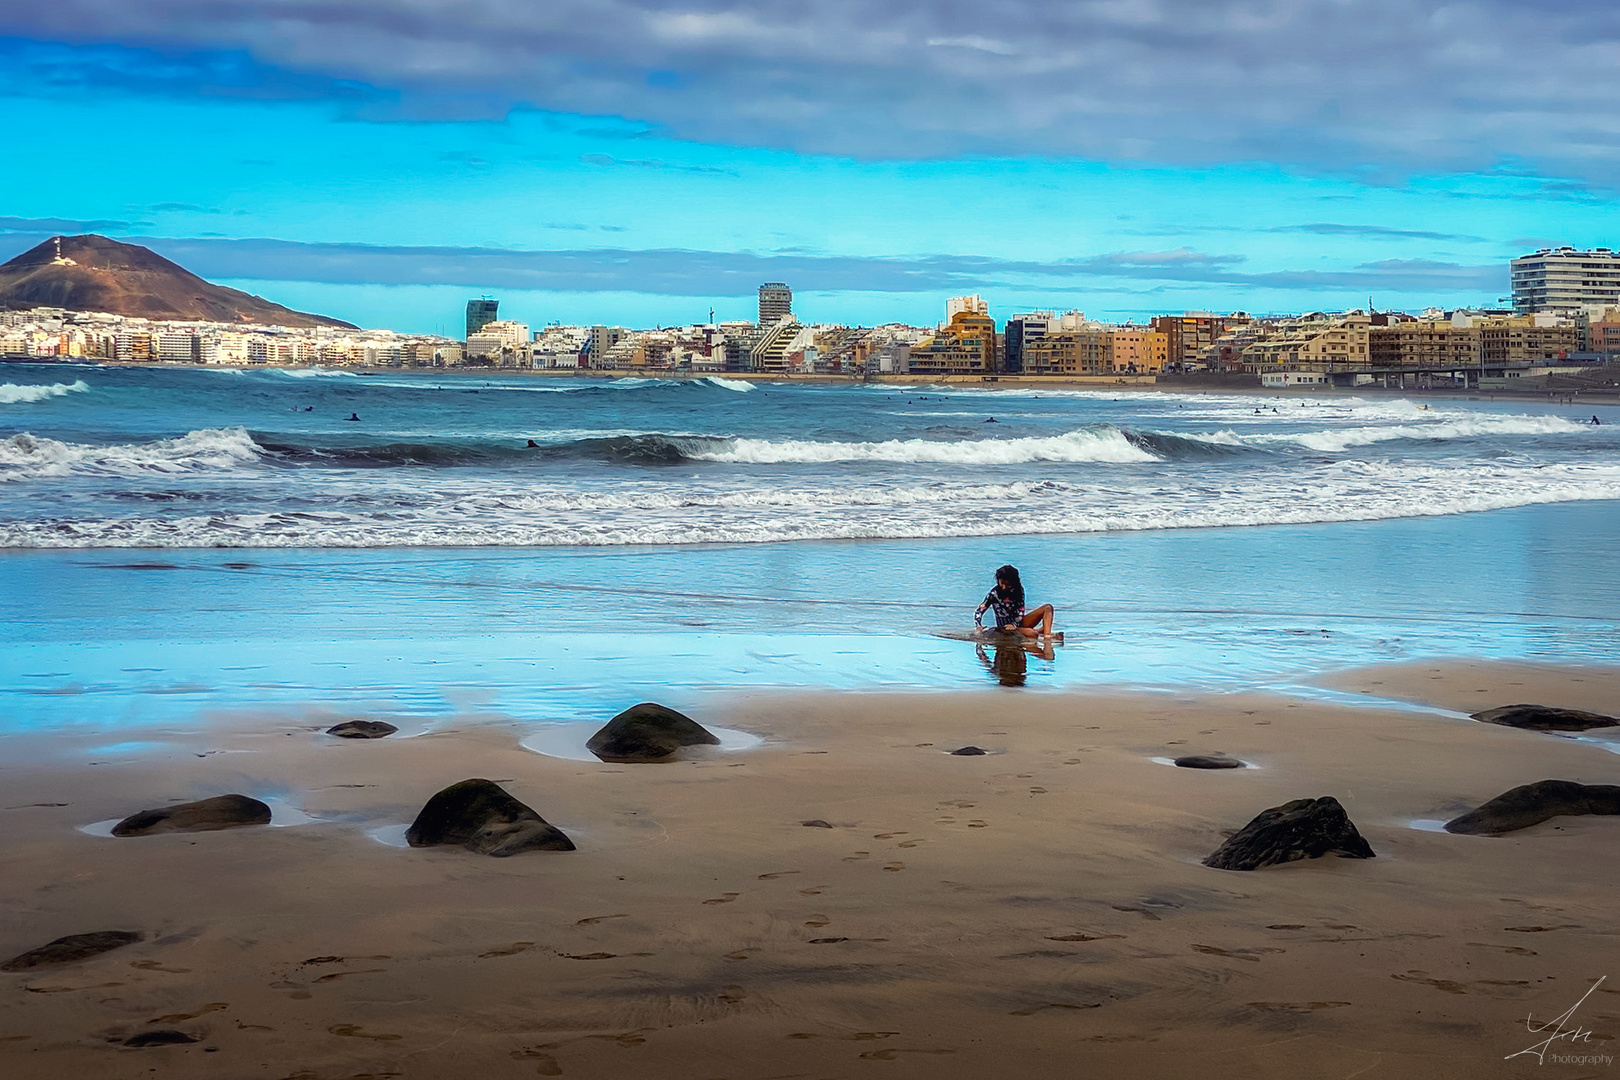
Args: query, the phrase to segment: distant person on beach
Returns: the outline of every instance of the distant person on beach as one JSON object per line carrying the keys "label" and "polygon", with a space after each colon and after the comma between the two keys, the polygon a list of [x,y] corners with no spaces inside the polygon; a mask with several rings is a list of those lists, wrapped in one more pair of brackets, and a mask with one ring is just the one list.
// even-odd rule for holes
{"label": "distant person on beach", "polygon": [[1062,642],[1062,635],[1053,633],[1054,610],[1050,604],[1044,604],[1026,613],[1024,590],[1018,570],[1010,565],[1003,565],[995,571],[995,584],[976,610],[974,618],[976,632],[984,631],[983,618],[986,610],[993,610],[995,619],[994,628],[1029,638],[1049,637],[1054,641]]}

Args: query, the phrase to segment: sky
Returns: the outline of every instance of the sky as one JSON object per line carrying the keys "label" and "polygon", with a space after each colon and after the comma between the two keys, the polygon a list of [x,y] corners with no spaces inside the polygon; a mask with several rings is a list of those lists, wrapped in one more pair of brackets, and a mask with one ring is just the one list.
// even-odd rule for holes
{"label": "sky", "polygon": [[532,323],[663,325],[754,316],[759,283],[785,281],[805,321],[933,324],[950,296],[979,292],[999,320],[1026,310],[1076,310],[1113,322],[1196,309],[1261,313],[1496,305],[1508,292],[1508,259],[1546,245],[1620,246],[1620,6],[1608,0],[690,0],[10,0],[0,8],[0,115],[11,153],[0,173],[0,260],[59,233],[94,232],[144,244],[212,280],[366,326],[459,336],[467,298],[499,297],[502,316]]}

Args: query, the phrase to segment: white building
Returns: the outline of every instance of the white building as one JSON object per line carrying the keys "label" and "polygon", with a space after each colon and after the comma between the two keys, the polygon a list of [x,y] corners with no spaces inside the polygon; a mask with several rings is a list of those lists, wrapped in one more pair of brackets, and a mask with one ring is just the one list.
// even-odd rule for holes
{"label": "white building", "polygon": [[1620,304],[1620,254],[1603,247],[1582,251],[1570,247],[1540,250],[1511,261],[1511,269],[1514,312],[1521,314],[1549,311],[1575,312],[1585,306]]}

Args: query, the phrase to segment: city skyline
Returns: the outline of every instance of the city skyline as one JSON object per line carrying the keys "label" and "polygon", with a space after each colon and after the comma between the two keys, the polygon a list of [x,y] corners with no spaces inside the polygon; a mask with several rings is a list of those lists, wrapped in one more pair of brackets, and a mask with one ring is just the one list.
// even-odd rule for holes
{"label": "city skyline", "polygon": [[671,5],[590,0],[526,11],[492,3],[415,5],[412,20],[391,19],[387,4],[251,4],[25,2],[0,15],[8,129],[42,163],[1,180],[0,259],[56,233],[93,231],[140,243],[223,284],[365,325],[455,336],[467,297],[490,292],[520,321],[668,325],[751,317],[760,281],[791,281],[806,319],[853,324],[933,322],[941,296],[983,292],[1001,312],[1078,309],[1115,322],[1182,310],[1288,311],[1492,306],[1509,293],[1508,260],[1543,246],[1616,243],[1611,93],[1617,17],[1602,5],[1475,3],[1465,19],[1448,5],[1314,0],[1288,6],[1184,3],[1002,4],[971,13],[946,5]]}

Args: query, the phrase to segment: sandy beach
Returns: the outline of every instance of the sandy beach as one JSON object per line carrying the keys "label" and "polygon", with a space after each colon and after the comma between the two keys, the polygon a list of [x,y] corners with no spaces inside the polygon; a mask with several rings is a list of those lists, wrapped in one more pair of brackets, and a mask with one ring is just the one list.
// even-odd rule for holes
{"label": "sandy beach", "polygon": [[[139,749],[101,748],[105,736],[12,734],[0,776],[7,861],[0,951],[11,956],[66,934],[134,930],[145,940],[79,963],[0,976],[0,1068],[8,1077],[732,1077],[997,1076],[1024,1070],[1118,1077],[1427,1077],[1604,1076],[1612,1066],[1560,1064],[1553,1054],[1611,1055],[1620,1029],[1616,960],[1617,820],[1566,816],[1506,837],[1455,836],[1411,824],[1448,819],[1516,785],[1547,778],[1616,783],[1620,758],[1599,742],[1479,724],[1455,714],[1522,701],[1613,712],[1620,668],[1566,669],[1494,662],[1367,667],[1321,680],[1331,702],[1264,694],[988,691],[922,694],[736,692],[700,721],[759,735],[759,746],[660,765],[609,765],[525,751],[516,726],[494,722],[366,743],[331,739],[301,716],[239,713],[206,732],[123,732]],[[419,850],[385,844],[435,790],[467,777],[492,778],[572,836],[579,849],[494,859],[451,848]],[[1199,861],[1265,807],[1322,794],[1338,798],[1378,858],[1325,858],[1243,873],[1206,869]],[[117,839],[80,830],[151,806],[268,785],[287,791],[275,814],[303,824]],[[1588,1037],[1509,1059],[1542,1040],[1525,1025],[1564,1013],[1606,975],[1575,1016]],[[1165,758],[1220,751],[1254,767],[1207,772],[1172,767]],[[134,1049],[121,1041],[149,1029],[183,1030],[197,1043]]]}

